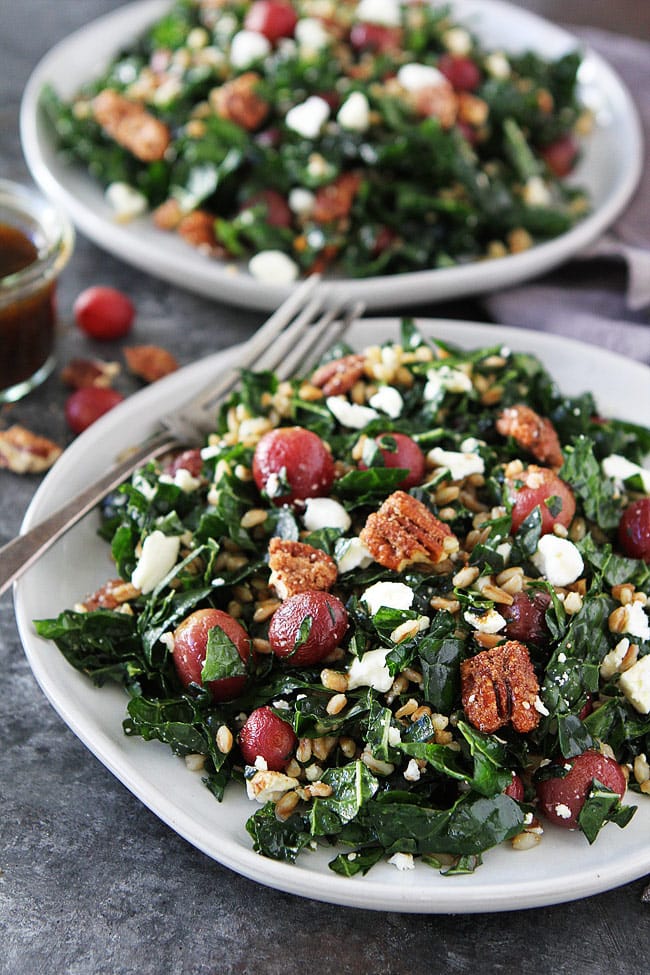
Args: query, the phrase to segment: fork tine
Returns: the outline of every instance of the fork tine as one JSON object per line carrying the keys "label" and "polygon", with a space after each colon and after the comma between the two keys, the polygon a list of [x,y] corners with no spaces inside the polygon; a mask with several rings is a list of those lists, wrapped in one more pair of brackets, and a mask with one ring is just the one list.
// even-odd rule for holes
{"label": "fork tine", "polygon": [[[317,310],[320,306],[320,299],[313,298],[309,301],[320,280],[320,275],[312,275],[299,285],[289,297],[246,342],[235,365],[228,369],[222,377],[210,385],[209,390],[203,389],[189,402],[183,407],[183,411],[189,414],[206,409],[225,397],[236,385],[240,378],[241,370],[255,366],[274,341],[297,315],[296,321],[303,321],[306,310],[305,301],[308,307],[317,302]],[[173,421],[167,425],[172,426]]]}
{"label": "fork tine", "polygon": [[317,363],[323,354],[342,337],[356,319],[360,318],[365,308],[365,304],[361,301],[335,309],[332,314],[326,312],[320,321],[315,324],[312,329],[314,334],[309,336],[305,345],[295,349],[291,356],[284,361],[278,371],[281,378],[285,378],[299,369],[304,373]]}

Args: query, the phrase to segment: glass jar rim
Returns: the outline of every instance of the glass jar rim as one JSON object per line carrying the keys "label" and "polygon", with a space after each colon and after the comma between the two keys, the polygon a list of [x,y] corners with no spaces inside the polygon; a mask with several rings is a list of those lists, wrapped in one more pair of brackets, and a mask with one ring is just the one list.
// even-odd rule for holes
{"label": "glass jar rim", "polygon": [[[71,221],[60,207],[44,196],[37,189],[6,179],[0,179],[0,221],[13,225],[12,216],[14,216],[17,229],[21,229],[21,222],[37,229],[44,242],[39,248],[35,260],[21,270],[0,278],[0,304],[10,296],[13,301],[37,286],[45,285],[57,277],[68,262],[73,250],[75,233]],[[3,211],[8,215],[2,219]]]}

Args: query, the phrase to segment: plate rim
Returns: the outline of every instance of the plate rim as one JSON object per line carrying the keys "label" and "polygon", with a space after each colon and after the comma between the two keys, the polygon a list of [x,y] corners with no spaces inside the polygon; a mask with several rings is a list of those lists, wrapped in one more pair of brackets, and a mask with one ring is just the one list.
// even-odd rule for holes
{"label": "plate rim", "polygon": [[[552,33],[585,52],[585,60],[593,65],[601,92],[606,90],[618,109],[617,119],[624,124],[629,142],[624,167],[604,203],[568,232],[519,254],[447,268],[408,272],[397,275],[380,275],[367,279],[335,278],[322,282],[330,295],[365,301],[368,309],[390,309],[402,303],[406,294],[411,303],[442,300],[488,292],[535,277],[550,270],[589,247],[614,222],[632,198],[642,174],[644,155],[644,139],[639,113],[631,94],[614,68],[589,45],[569,31],[536,14],[504,0],[481,0],[483,11],[513,16]],[[155,228],[143,222],[144,236],[137,234],[138,221],[121,226],[76,199],[73,189],[75,179],[90,179],[79,167],[69,167],[70,176],[60,179],[49,165],[43,150],[52,150],[52,145],[44,136],[38,94],[54,64],[68,48],[83,42],[89,33],[127,22],[131,16],[151,10],[151,19],[168,5],[166,0],[136,0],[88,22],[57,42],[36,64],[25,87],[21,101],[19,117],[20,138],[27,166],[41,190],[66,208],[78,229],[98,246],[131,265],[191,292],[251,309],[270,310],[289,294],[293,286],[270,285],[255,281],[246,271],[230,272],[231,264],[208,259],[189,250],[179,266],[179,252],[183,258],[182,241],[174,241],[159,248],[152,260],[149,239]],[[469,3],[470,9],[478,0],[450,0],[460,10]],[[97,185],[96,198],[103,200],[103,190]]]}
{"label": "plate rim", "polygon": [[[572,884],[558,891],[556,878],[543,883],[526,877],[528,872],[522,863],[522,878],[515,886],[481,880],[488,863],[472,876],[444,881],[444,904],[436,899],[437,888],[431,883],[418,885],[413,878],[396,873],[387,884],[368,877],[351,879],[312,872],[302,858],[294,865],[268,860],[240,842],[220,837],[217,825],[210,830],[165,794],[162,782],[154,789],[144,773],[124,759],[128,747],[158,751],[164,764],[179,760],[163,744],[124,738],[120,725],[126,699],[119,688],[96,688],[84,678],[87,695],[119,692],[122,707],[114,735],[92,734],[93,715],[77,708],[72,691],[49,674],[42,648],[52,645],[35,635],[27,609],[30,576],[28,572],[14,587],[15,612],[23,648],[34,677],[58,714],[85,746],[137,798],[160,819],[197,849],[243,876],[274,889],[343,906],[426,914],[481,913],[548,906],[599,893],[637,879],[650,871],[650,848],[645,844],[645,859],[636,848],[622,862],[604,869],[598,857],[572,878]],[[88,457],[93,444],[105,440],[104,433],[130,426],[124,422],[131,414],[141,414],[149,429],[172,402],[182,402],[181,388],[187,388],[188,379],[202,381],[214,365],[223,366],[236,355],[237,346],[204,357],[134,395],[97,422],[70,445],[41,483],[25,514],[21,530],[25,531],[55,507],[56,484],[73,468],[80,483],[92,476],[79,469],[78,457]],[[618,366],[630,371],[639,380],[648,383],[650,368],[616,353],[569,338],[518,327],[504,327],[474,322],[418,317],[415,322],[428,333],[468,347],[501,343],[524,351],[592,355],[612,369]],[[374,336],[378,325],[395,330],[400,317],[365,318],[361,325],[370,327]],[[550,835],[561,844],[572,834],[558,835],[557,830]],[[199,785],[211,803],[217,802],[203,785]],[[119,436],[124,447],[129,443],[128,432]],[[247,836],[241,823],[241,841]]]}

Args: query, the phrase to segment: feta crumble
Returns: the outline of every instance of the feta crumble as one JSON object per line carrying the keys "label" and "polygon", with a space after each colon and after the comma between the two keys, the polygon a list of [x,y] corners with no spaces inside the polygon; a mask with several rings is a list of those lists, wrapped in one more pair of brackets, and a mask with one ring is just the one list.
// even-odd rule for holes
{"label": "feta crumble", "polygon": [[413,590],[403,583],[395,582],[377,582],[365,590],[359,600],[365,603],[370,615],[375,615],[382,606],[399,610],[407,610],[411,608],[414,596]]}
{"label": "feta crumble", "polygon": [[540,538],[537,548],[531,560],[540,573],[554,586],[566,586],[576,581],[582,573],[584,566],[582,557],[576,546],[570,540],[547,534]]}
{"label": "feta crumble", "polygon": [[131,583],[144,594],[152,592],[171,570],[176,562],[180,547],[180,536],[167,536],[161,530],[155,530],[144,539],[140,557],[131,577]]}

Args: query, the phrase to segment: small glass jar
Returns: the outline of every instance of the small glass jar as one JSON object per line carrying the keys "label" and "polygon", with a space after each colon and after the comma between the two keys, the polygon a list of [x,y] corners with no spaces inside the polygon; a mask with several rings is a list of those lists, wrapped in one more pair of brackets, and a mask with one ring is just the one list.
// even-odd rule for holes
{"label": "small glass jar", "polygon": [[73,251],[74,233],[71,223],[63,212],[34,189],[0,178],[0,403],[18,400],[45,379],[53,369],[56,322],[56,282]]}

